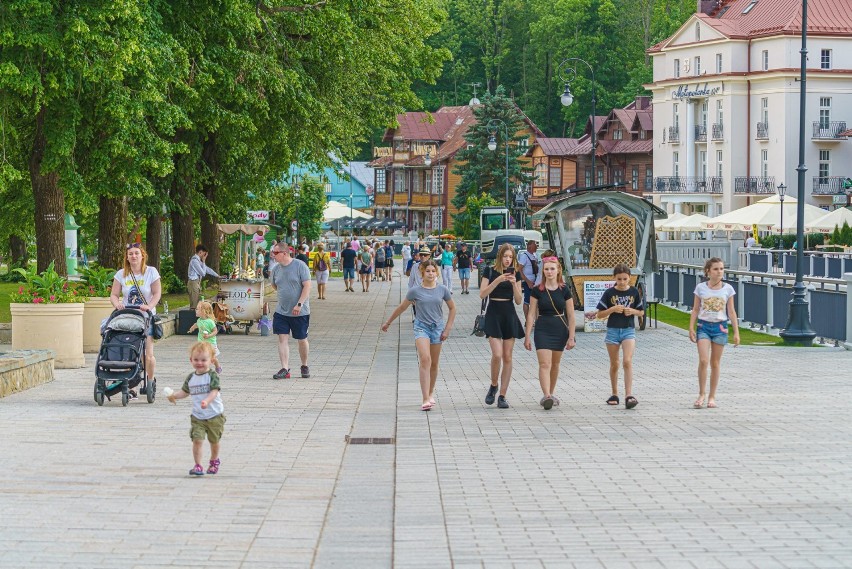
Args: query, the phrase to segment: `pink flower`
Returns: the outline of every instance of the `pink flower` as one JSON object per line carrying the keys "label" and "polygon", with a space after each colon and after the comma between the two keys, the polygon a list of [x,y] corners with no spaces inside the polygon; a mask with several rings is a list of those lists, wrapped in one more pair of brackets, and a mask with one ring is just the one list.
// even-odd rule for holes
{"label": "pink flower", "polygon": [[55,303],[56,299],[55,295],[51,295],[50,297],[50,301]]}
{"label": "pink flower", "polygon": [[68,282],[65,282],[62,287],[63,291],[66,291],[68,288]]}
{"label": "pink flower", "polygon": [[43,299],[39,297],[34,297],[33,299],[33,303],[37,303],[36,304],[44,302],[43,301]]}
{"label": "pink flower", "polygon": [[23,294],[24,290],[24,287],[22,286],[20,286],[18,292],[19,294]]}

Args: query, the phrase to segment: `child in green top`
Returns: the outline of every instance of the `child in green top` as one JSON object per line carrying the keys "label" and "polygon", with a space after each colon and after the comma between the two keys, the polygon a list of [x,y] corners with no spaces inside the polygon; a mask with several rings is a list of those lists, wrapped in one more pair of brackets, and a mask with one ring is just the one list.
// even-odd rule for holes
{"label": "child in green top", "polygon": [[197,304],[196,310],[197,322],[189,329],[188,334],[198,329],[198,341],[211,344],[214,350],[214,356],[211,360],[217,373],[223,372],[218,359],[220,352],[217,343],[218,326],[215,321],[212,304],[206,301],[202,301]]}

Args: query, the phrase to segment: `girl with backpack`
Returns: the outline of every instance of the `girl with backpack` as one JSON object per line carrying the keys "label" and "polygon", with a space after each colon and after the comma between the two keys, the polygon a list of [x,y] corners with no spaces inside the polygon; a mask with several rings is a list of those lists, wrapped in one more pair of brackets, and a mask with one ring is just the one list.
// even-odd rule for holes
{"label": "girl with backpack", "polygon": [[375,254],[375,266],[376,272],[378,276],[381,280],[385,280],[386,254],[386,250],[383,245],[379,242],[374,242]]}
{"label": "girl with backpack", "polygon": [[361,268],[359,272],[359,275],[362,286],[362,292],[369,292],[370,281],[372,270],[373,255],[369,247],[365,245],[358,254],[361,262]]}
{"label": "girl with backpack", "polygon": [[330,254],[324,251],[324,243],[317,243],[316,255],[314,261],[314,272],[317,282],[318,299],[326,299],[325,292],[330,272],[331,264]]}

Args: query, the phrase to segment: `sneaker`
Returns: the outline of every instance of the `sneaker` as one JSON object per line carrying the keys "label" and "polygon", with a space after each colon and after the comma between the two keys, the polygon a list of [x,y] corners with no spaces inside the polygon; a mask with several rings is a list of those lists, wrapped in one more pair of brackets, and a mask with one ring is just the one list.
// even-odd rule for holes
{"label": "sneaker", "polygon": [[[552,397],[546,397],[541,400],[541,404],[545,410],[550,410],[554,405],[554,401]],[[505,406],[508,407],[508,404]]]}
{"label": "sneaker", "polygon": [[289,369],[285,368],[281,368],[277,373],[273,375],[273,379],[279,380],[282,379],[289,379],[291,376]]}
{"label": "sneaker", "polygon": [[220,464],[220,459],[216,458],[218,459],[209,461],[209,466],[206,472],[209,474],[214,475],[218,473],[218,471]]}
{"label": "sneaker", "polygon": [[201,476],[204,475],[204,471],[203,467],[199,464],[196,464],[193,469],[189,470],[189,475],[197,476]]}
{"label": "sneaker", "polygon": [[494,404],[495,396],[497,392],[498,386],[490,385],[489,389],[485,398],[485,402],[488,406]]}
{"label": "sneaker", "polygon": [[138,398],[137,394],[134,390],[130,390],[128,391],[129,399],[131,400],[136,399]]}
{"label": "sneaker", "polygon": [[505,409],[509,408],[509,405],[505,398],[505,396],[501,395],[498,398],[497,404],[498,408]]}
{"label": "sneaker", "polygon": [[304,378],[309,378],[310,376],[309,367],[305,365],[300,366],[301,377]]}

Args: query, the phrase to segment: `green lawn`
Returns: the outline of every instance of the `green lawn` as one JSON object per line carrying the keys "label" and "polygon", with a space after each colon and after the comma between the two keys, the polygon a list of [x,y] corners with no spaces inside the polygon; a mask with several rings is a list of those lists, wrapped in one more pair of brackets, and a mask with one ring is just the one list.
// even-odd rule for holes
{"label": "green lawn", "polygon": [[[783,339],[779,337],[754,331],[746,327],[740,326],[740,333],[741,345],[772,346],[776,346],[785,345]],[[690,313],[665,306],[661,304],[657,306],[659,321],[685,330],[689,329]],[[732,341],[733,328],[729,329],[729,338]]]}

